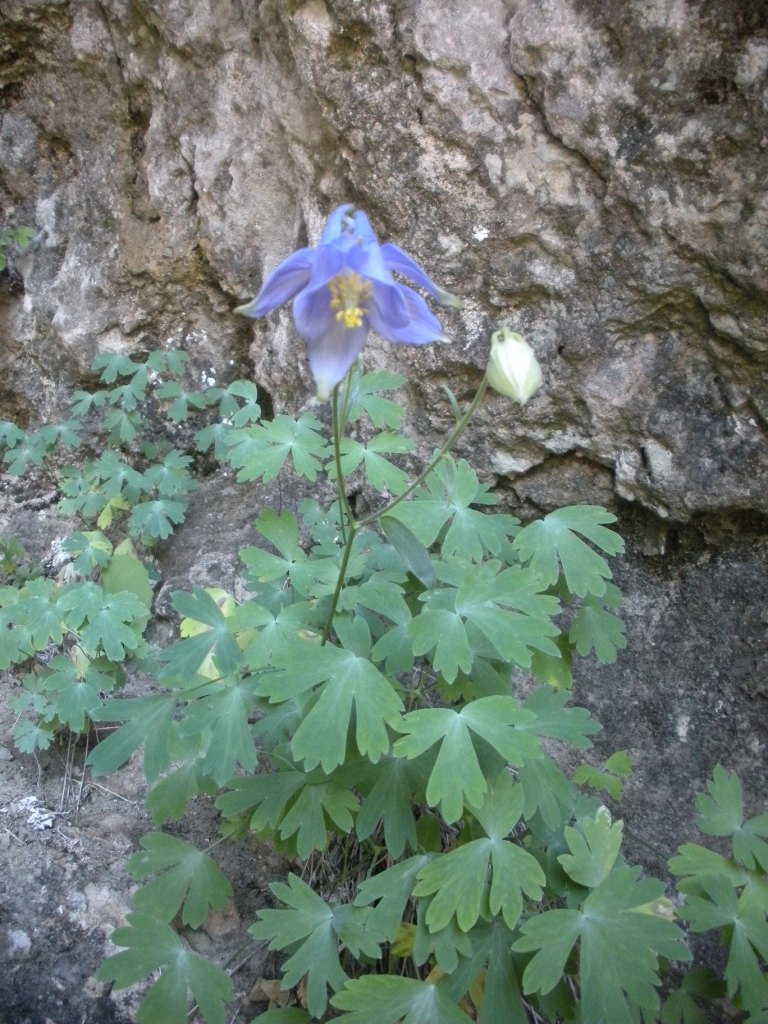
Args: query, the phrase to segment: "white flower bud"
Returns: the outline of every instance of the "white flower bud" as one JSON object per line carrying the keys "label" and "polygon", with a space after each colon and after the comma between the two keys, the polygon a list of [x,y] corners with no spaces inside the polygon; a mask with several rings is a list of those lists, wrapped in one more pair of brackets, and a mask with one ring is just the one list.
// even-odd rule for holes
{"label": "white flower bud", "polygon": [[535,394],[542,382],[542,373],[533,351],[522,336],[506,328],[493,333],[491,339],[492,345],[487,368],[487,379],[492,388],[523,406]]}

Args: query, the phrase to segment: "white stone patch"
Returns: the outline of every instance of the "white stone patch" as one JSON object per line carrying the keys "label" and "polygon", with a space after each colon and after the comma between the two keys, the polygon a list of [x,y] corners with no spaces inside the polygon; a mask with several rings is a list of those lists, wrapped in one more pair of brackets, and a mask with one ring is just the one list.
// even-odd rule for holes
{"label": "white stone patch", "polygon": [[16,801],[11,807],[17,814],[26,814],[26,824],[34,830],[41,831],[52,828],[56,817],[56,812],[48,810],[39,804],[38,797],[31,795]]}
{"label": "white stone patch", "polygon": [[678,738],[681,742],[685,742],[687,740],[690,723],[690,716],[685,713],[681,713],[678,718],[675,724],[675,728]]}
{"label": "white stone patch", "polygon": [[488,229],[480,225],[478,225],[473,228],[472,234],[476,241],[483,241],[488,238],[490,233]]}
{"label": "white stone patch", "polygon": [[527,472],[532,468],[540,463],[541,460],[533,457],[517,457],[506,451],[497,450],[490,456],[490,464],[493,472],[501,476],[515,476]]}
{"label": "white stone patch", "polygon": [[759,79],[764,77],[768,71],[768,43],[757,39],[752,39],[747,42],[745,50],[739,63],[735,77],[736,83],[743,88],[754,85]]}
{"label": "white stone patch", "polygon": [[312,45],[325,49],[329,47],[333,30],[333,22],[322,0],[309,0],[296,11],[293,17],[293,23],[306,41]]}

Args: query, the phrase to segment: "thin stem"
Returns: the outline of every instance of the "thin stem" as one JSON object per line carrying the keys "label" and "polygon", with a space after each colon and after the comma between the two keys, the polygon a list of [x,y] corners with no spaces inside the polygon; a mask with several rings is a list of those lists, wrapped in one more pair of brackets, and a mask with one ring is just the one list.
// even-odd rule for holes
{"label": "thin stem", "polygon": [[[338,413],[338,384],[333,393],[333,412],[334,450],[336,457],[337,485],[340,500],[348,518],[348,527],[345,538],[345,546],[335,588],[321,638],[321,646],[324,646],[329,638],[340,595],[344,585],[354,539],[358,529],[371,525],[387,514],[414,491],[448,453],[465,429],[483,397],[488,386],[488,379],[484,376],[472,401],[447,440],[428,466],[410,485],[403,493],[391,502],[386,507],[359,520],[354,519],[347,500],[341,471],[340,442],[342,423]],[[348,395],[345,395],[344,413],[346,417]]]}
{"label": "thin stem", "polygon": [[357,521],[357,528],[371,525],[390,512],[410,495],[426,478],[449,452],[464,431],[483,397],[488,386],[487,376],[484,376],[472,401],[445,443],[427,467],[415,479],[404,492],[383,508]]}
{"label": "thin stem", "polygon": [[338,602],[346,577],[346,573],[357,528],[354,520],[350,517],[349,528],[335,589],[324,627],[321,640],[321,646],[325,645],[329,637]]}
{"label": "thin stem", "polygon": [[341,464],[341,439],[345,426],[347,400],[347,393],[343,404],[342,416],[339,415],[339,384],[333,388],[332,399],[333,440],[337,490],[340,508],[341,532],[343,542],[346,544],[347,536],[345,521],[352,522],[352,514],[346,494],[345,481]]}

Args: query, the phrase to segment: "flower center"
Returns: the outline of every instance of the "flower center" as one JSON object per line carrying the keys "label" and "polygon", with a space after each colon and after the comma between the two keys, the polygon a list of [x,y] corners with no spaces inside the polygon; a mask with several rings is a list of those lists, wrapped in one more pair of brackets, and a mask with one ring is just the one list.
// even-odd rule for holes
{"label": "flower center", "polygon": [[362,326],[363,318],[368,309],[362,304],[371,296],[371,283],[361,277],[358,273],[352,271],[337,276],[329,281],[328,286],[331,296],[331,308],[335,311],[336,319],[349,329]]}

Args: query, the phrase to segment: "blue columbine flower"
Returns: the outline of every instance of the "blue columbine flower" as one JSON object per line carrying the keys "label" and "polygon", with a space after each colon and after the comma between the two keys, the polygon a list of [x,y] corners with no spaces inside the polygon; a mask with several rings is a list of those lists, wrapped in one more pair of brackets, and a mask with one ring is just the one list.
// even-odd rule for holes
{"label": "blue columbine flower", "polygon": [[302,248],[288,257],[270,274],[256,298],[235,311],[254,318],[263,316],[289,300],[294,300],[293,311],[297,331],[307,343],[310,363],[321,401],[327,399],[335,386],[343,379],[362,349],[370,328],[391,342],[419,345],[445,339],[439,322],[420,295],[411,288],[395,280],[394,271],[425,290],[442,305],[460,305],[454,296],[436,286],[422,269],[396,246],[390,243],[379,245],[366,215],[348,203],[336,209],[328,219],[316,248]]}

